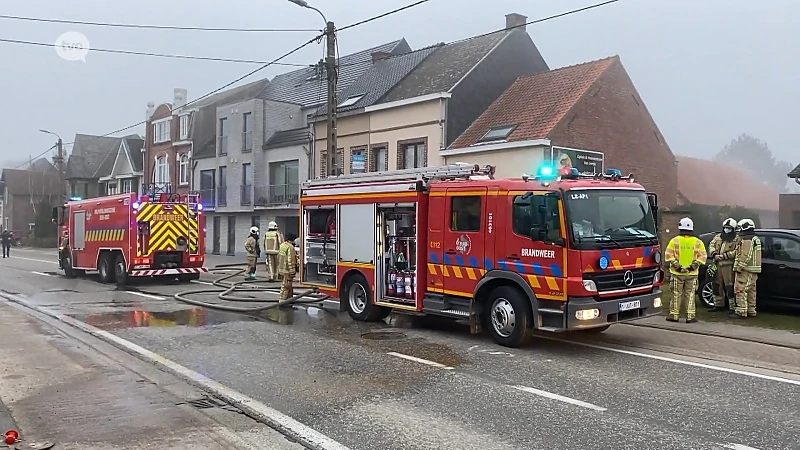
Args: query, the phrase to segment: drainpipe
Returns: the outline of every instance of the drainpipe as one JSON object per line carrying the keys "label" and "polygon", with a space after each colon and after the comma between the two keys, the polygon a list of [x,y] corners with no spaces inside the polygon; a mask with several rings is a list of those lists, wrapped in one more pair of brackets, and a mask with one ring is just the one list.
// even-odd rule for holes
{"label": "drainpipe", "polygon": [[309,125],[310,130],[309,135],[309,150],[307,151],[308,167],[307,173],[308,177],[307,179],[310,180],[314,178],[313,175],[315,172],[315,142],[314,123],[316,122],[311,122]]}

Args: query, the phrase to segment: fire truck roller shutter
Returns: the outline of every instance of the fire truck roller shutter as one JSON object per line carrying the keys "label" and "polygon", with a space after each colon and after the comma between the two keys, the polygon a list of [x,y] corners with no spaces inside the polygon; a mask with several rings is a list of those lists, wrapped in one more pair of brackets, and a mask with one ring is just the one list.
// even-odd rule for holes
{"label": "fire truck roller shutter", "polygon": [[538,322],[535,319],[538,313],[538,302],[534,293],[530,285],[517,273],[497,270],[487,272],[486,274],[476,286],[474,296],[476,300],[482,302],[482,306],[486,306],[484,303],[493,289],[503,286],[511,286],[520,289],[530,301],[532,311],[534,320],[533,323],[535,328]]}
{"label": "fire truck roller shutter", "polygon": [[157,251],[168,251],[181,250],[179,240],[184,241],[188,239],[188,245],[191,253],[196,253],[198,248],[198,220],[190,213],[188,205],[182,204],[154,204],[150,203],[142,206],[137,216],[137,221],[150,223],[150,235],[143,238],[148,240],[147,255]]}

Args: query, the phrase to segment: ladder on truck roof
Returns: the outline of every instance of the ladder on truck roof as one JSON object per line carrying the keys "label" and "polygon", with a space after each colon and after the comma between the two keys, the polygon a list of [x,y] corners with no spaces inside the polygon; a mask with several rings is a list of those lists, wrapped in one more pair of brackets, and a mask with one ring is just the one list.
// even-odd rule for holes
{"label": "ladder on truck roof", "polygon": [[389,181],[422,181],[426,182],[436,180],[459,179],[492,179],[496,167],[488,165],[483,167],[464,163],[455,163],[447,165],[431,167],[406,169],[392,171],[360,173],[354,174],[333,176],[305,181],[306,187],[320,187],[343,184],[350,184],[369,183]]}

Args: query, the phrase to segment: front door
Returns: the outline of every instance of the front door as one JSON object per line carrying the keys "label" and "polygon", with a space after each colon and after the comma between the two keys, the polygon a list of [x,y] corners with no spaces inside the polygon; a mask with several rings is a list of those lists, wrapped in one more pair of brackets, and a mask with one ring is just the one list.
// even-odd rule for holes
{"label": "front door", "polygon": [[[445,199],[444,195],[431,195],[429,199],[428,236],[429,241],[427,245],[428,253],[428,289],[432,292],[443,293],[444,286],[443,263],[443,229],[445,213]],[[436,194],[445,194],[444,190]]]}
{"label": "front door", "polygon": [[471,297],[481,276],[480,270],[485,248],[484,238],[487,210],[486,201],[487,188],[448,188],[445,200],[445,223],[442,242],[444,265],[444,288],[446,293]]}
{"label": "front door", "polygon": [[221,220],[221,216],[213,216],[212,233],[212,254],[216,255],[220,255]]}
{"label": "front door", "polygon": [[235,234],[236,226],[236,216],[230,214],[227,221],[227,256],[235,256],[235,245],[236,232]]}
{"label": "front door", "polygon": [[506,198],[507,207],[511,214],[509,229],[504,233],[503,248],[497,247],[498,269],[519,273],[532,287],[539,299],[566,301],[566,250],[565,246],[531,239],[531,231],[543,230],[551,242],[560,238],[566,242],[566,231],[562,227],[563,208],[561,199],[543,194],[530,194],[510,193]]}

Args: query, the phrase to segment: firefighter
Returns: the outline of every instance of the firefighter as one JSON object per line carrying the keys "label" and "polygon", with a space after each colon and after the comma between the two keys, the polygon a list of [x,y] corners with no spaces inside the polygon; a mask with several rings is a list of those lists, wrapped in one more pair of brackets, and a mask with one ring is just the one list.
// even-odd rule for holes
{"label": "firefighter", "polygon": [[0,239],[2,240],[3,258],[10,257],[10,248],[12,243],[13,237],[13,233],[6,228],[0,235]]}
{"label": "firefighter", "polygon": [[739,222],[741,229],[739,236],[740,240],[736,248],[734,265],[732,269],[734,273],[734,288],[736,304],[735,310],[731,317],[744,319],[750,317],[756,317],[756,289],[758,276],[761,272],[762,246],[760,239],[755,234],[755,222],[750,219],[744,219]]}
{"label": "firefighter", "polygon": [[735,255],[735,249],[739,240],[735,231],[737,223],[735,219],[729,218],[723,221],[722,228],[722,232],[714,236],[709,245],[709,258],[713,261],[709,263],[708,272],[709,278],[715,279],[720,288],[720,294],[715,296],[715,305],[708,310],[714,312],[721,311],[725,311],[725,301],[727,300],[730,311],[734,310],[735,303],[734,299],[733,278],[732,266]]}
{"label": "firefighter", "polygon": [[266,258],[266,266],[268,273],[269,281],[274,281],[278,280],[277,267],[278,251],[284,240],[276,222],[271,220],[268,225],[268,229],[264,236],[264,244],[263,242]]}
{"label": "firefighter", "polygon": [[259,231],[258,227],[254,226],[250,228],[250,234],[245,242],[245,249],[247,253],[247,263],[248,269],[245,275],[245,280],[255,280],[257,276],[255,276],[257,260],[260,256],[259,235]]}
{"label": "firefighter", "polygon": [[693,235],[693,221],[688,217],[680,220],[678,227],[679,234],[670,241],[665,251],[664,260],[669,265],[672,281],[672,299],[670,303],[670,311],[666,320],[672,322],[678,322],[682,303],[686,301],[687,316],[686,323],[693,323],[697,322],[695,315],[695,295],[697,287],[699,267],[706,263],[707,256],[705,247],[702,241]]}
{"label": "firefighter", "polygon": [[281,277],[281,287],[279,300],[285,300],[290,298],[294,295],[293,290],[293,280],[297,270],[297,258],[293,241],[298,237],[291,232],[286,234],[286,240],[280,244],[278,259],[278,272]]}

